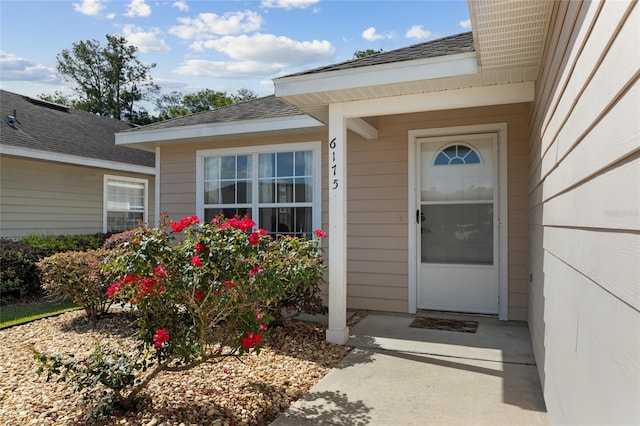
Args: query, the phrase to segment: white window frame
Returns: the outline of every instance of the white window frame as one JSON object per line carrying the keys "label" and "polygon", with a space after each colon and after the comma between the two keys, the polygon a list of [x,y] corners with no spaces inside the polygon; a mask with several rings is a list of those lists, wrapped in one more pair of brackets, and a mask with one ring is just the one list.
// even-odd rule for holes
{"label": "white window frame", "polygon": [[[204,218],[204,158],[236,155],[254,155],[296,151],[312,151],[313,196],[312,207],[312,230],[321,228],[322,200],[322,172],[321,168],[322,160],[322,146],[320,140],[312,142],[302,142],[228,148],[200,150],[196,151],[196,212],[199,217]],[[258,161],[253,161],[254,172],[252,179],[252,203],[253,219],[260,228],[258,208],[266,203],[259,203],[258,192]]]}
{"label": "white window frame", "polygon": [[144,187],[143,223],[148,223],[148,179],[137,178],[124,176],[110,175],[105,174],[103,178],[103,232],[107,234],[108,202],[108,182],[110,181],[129,182],[142,183]]}

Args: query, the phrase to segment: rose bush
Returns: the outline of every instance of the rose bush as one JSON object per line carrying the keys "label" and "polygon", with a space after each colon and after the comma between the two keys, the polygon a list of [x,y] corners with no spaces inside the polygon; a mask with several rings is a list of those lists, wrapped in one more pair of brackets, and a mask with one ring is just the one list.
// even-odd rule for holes
{"label": "rose bush", "polygon": [[[293,237],[271,238],[266,230],[256,228],[250,217],[217,218],[208,224],[202,224],[196,216],[169,223],[165,218],[158,228],[139,227],[133,237],[116,248],[112,253],[105,269],[120,277],[105,290],[108,298],[133,307],[139,345],[135,354],[120,349],[118,357],[104,355],[105,346],[98,347],[101,362],[117,358],[118,365],[126,364],[126,370],[134,380],[110,380],[111,367],[87,369],[88,364],[61,356],[35,355],[42,363],[41,372],[47,370],[47,379],[57,374],[62,381],[70,377],[83,388],[99,384],[111,390],[103,400],[131,409],[138,393],[159,373],[165,370],[176,371],[188,369],[204,363],[213,363],[225,357],[234,357],[253,351],[259,353],[268,324],[274,319],[273,314],[291,301],[314,300],[317,306],[319,284],[323,278],[323,267],[317,238],[310,239]],[[97,376],[94,380],[88,380],[87,376]],[[320,230],[315,236],[324,235]]]}

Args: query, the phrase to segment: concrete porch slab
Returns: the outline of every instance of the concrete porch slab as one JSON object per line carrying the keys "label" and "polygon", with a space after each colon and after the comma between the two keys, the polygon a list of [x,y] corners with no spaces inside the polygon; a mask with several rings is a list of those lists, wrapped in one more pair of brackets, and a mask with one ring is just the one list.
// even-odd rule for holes
{"label": "concrete porch slab", "polygon": [[511,324],[484,317],[464,318],[481,321],[477,334],[409,328],[413,316],[369,315],[351,329],[351,338],[347,344],[356,347],[307,394],[293,404],[290,409],[274,421],[273,425],[466,425],[548,425],[548,420],[536,367],[533,359],[526,325],[521,323]]}

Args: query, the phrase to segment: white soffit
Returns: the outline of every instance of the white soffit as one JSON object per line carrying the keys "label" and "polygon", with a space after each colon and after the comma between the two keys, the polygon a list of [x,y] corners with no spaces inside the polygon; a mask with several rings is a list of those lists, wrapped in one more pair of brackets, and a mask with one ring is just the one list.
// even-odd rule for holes
{"label": "white soffit", "polygon": [[483,72],[501,69],[528,68],[533,67],[537,70],[541,59],[554,2],[549,0],[469,0],[469,4],[475,45],[480,67]]}

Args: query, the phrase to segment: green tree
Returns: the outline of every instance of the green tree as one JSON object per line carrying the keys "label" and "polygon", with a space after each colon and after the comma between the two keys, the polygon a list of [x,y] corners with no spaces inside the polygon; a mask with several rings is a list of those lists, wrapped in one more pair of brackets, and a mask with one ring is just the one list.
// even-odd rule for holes
{"label": "green tree", "polygon": [[235,104],[236,103],[244,102],[255,99],[257,98],[257,94],[250,89],[246,88],[240,88],[235,95],[231,95],[232,102]]}
{"label": "green tree", "polygon": [[256,99],[257,95],[249,89],[239,89],[235,95],[229,95],[225,92],[220,92],[209,89],[204,89],[194,93],[185,95],[178,91],[174,91],[160,96],[156,99],[155,104],[158,114],[158,120],[165,120],[180,117],[199,112],[207,111],[233,104]]}
{"label": "green tree", "polygon": [[182,103],[188,114],[212,110],[214,109],[232,104],[232,99],[224,92],[215,91],[210,89],[204,89],[195,93],[184,95]]}
{"label": "green tree", "polygon": [[378,54],[383,52],[383,49],[376,50],[372,49],[368,49],[366,50],[359,50],[354,52],[353,58],[356,59],[362,58],[364,57],[373,55]]}
{"label": "green tree", "polygon": [[67,107],[75,108],[74,104],[74,100],[69,96],[64,94],[60,91],[56,91],[52,94],[39,94],[38,97],[40,100],[60,105]]}
{"label": "green tree", "polygon": [[183,93],[176,91],[172,91],[171,93],[165,94],[158,97],[155,101],[156,110],[158,111],[158,119],[161,121],[183,116],[187,115],[187,110],[182,106]]}
{"label": "green tree", "polygon": [[139,116],[138,112],[133,108],[136,102],[150,99],[159,89],[150,76],[150,72],[157,64],[146,65],[142,64],[137,57],[137,47],[128,45],[126,39],[120,36],[107,35],[107,45],[103,48],[97,40],[81,41],[73,44],[71,50],[65,49],[56,56],[58,73],[66,80],[75,84],[78,95],[78,99],[74,101],[75,107],[82,110],[118,119]]}

